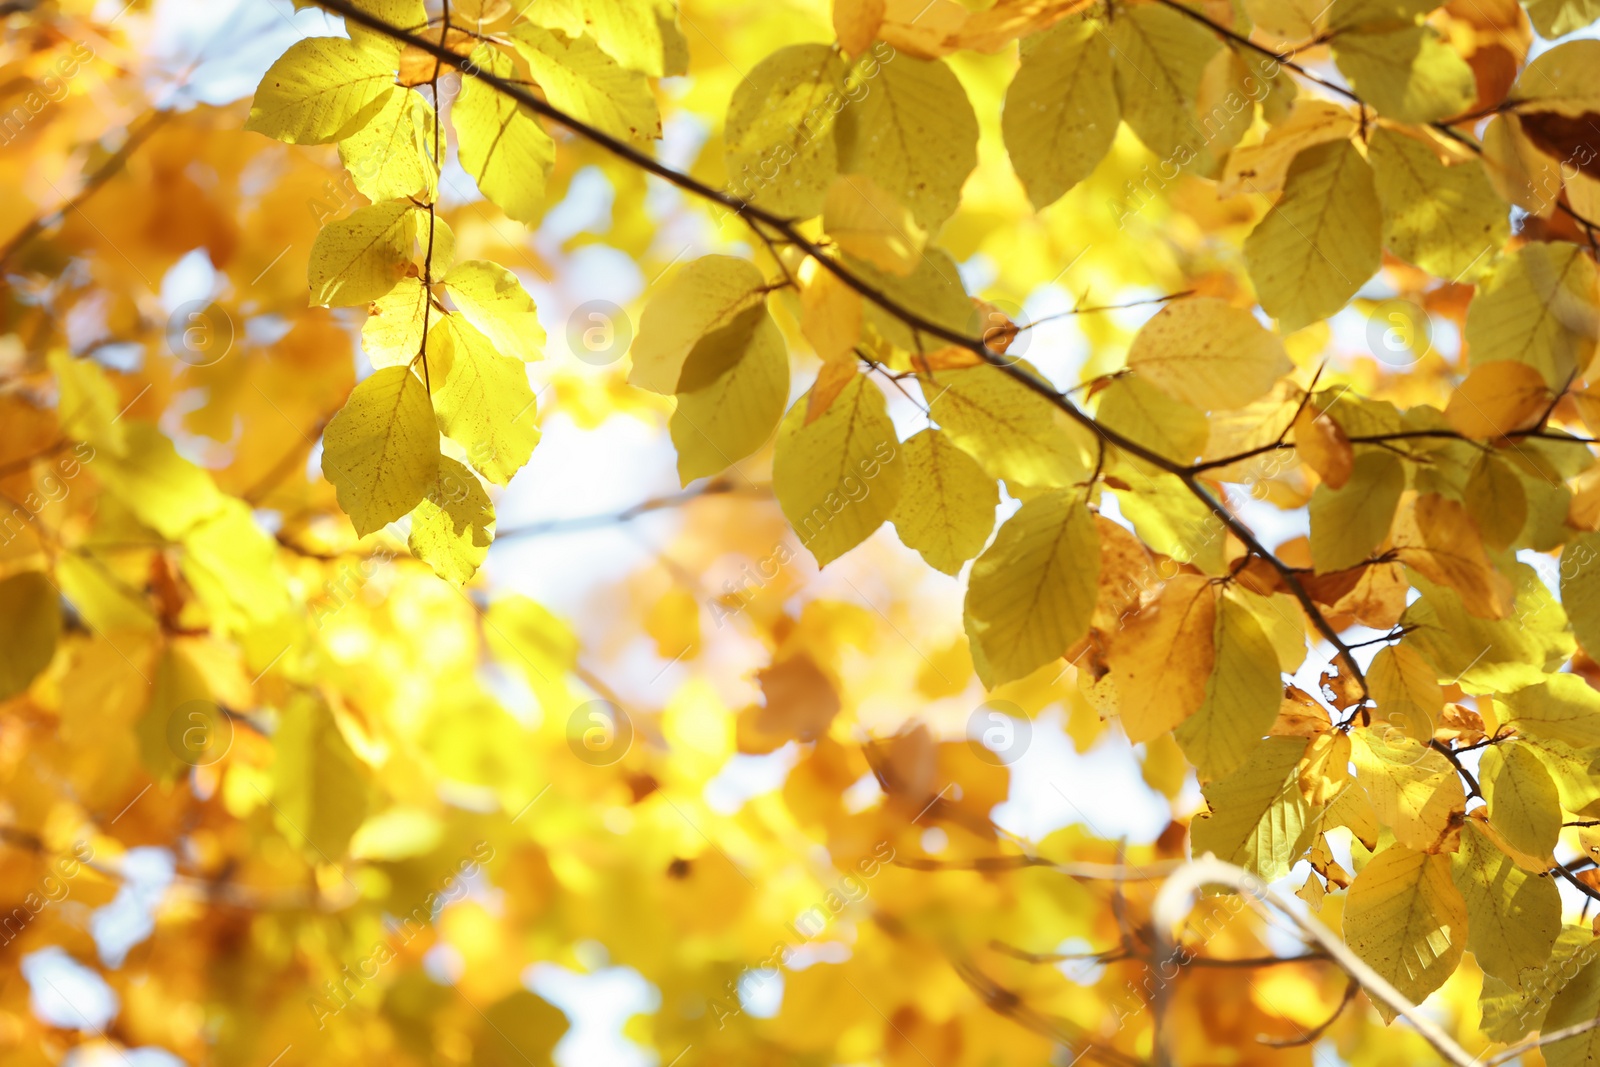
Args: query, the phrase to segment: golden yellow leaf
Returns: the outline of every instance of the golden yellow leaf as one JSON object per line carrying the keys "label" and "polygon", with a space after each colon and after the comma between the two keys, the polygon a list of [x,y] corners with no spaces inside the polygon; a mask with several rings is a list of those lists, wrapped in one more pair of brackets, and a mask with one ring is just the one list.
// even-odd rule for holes
{"label": "golden yellow leaf", "polygon": [[459,585],[469,581],[484,559],[493,537],[494,509],[477,477],[464,465],[447,457],[440,457],[437,479],[413,511],[408,544],[413,554],[428,563],[440,577]]}
{"label": "golden yellow leaf", "polygon": [[1244,241],[1244,256],[1264,311],[1278,320],[1280,330],[1288,334],[1337,312],[1378,268],[1381,261],[1381,221],[1371,168],[1350,143],[1341,141],[1307,148],[1298,154],[1289,168],[1281,198]]}
{"label": "golden yellow leaf", "polygon": [[938,429],[925,429],[902,444],[903,487],[892,518],[901,541],[919,552],[929,565],[952,576],[981,551],[992,530],[999,497],[997,484],[971,456],[961,450]]}
{"label": "golden yellow leaf", "polygon": [[[1464,899],[1450,878],[1450,857],[1416,851],[1395,843],[1377,853],[1357,875],[1350,888],[1344,916],[1344,936],[1351,949],[1410,1000],[1419,1003],[1442,984],[1456,968],[1466,947],[1468,914]],[[1374,1003],[1387,1022],[1397,1013],[1380,1000]]]}
{"label": "golden yellow leaf", "polygon": [[780,428],[773,459],[773,487],[779,503],[801,541],[823,567],[867,538],[892,515],[900,496],[905,467],[898,439],[888,415],[883,393],[862,374],[856,374],[814,421],[806,420],[806,398],[796,401]]}
{"label": "golden yellow leaf", "polygon": [[1235,308],[1216,298],[1200,297],[1167,304],[1141,328],[1128,350],[1128,366],[1172,396],[1200,410],[1240,408],[1269,392],[1276,381],[1294,369],[1279,339],[1262,327],[1247,310]]}
{"label": "golden yellow leaf", "polygon": [[1106,659],[1114,681],[1124,730],[1133,742],[1147,741],[1175,727],[1203,706],[1215,662],[1214,640],[1216,612],[1214,595],[1207,579],[1194,575],[1180,573],[1166,583],[1155,600],[1125,620],[1124,625],[1106,637]]}
{"label": "golden yellow leaf", "polygon": [[965,604],[966,626],[972,645],[981,652],[980,675],[988,688],[1023,677],[1058,658],[1087,633],[1096,598],[1099,563],[1098,533],[1091,514],[1075,490],[1056,490],[1029,499],[1001,527],[990,547],[976,560],[970,574]]}
{"label": "golden yellow leaf", "polygon": [[382,368],[356,386],[346,403],[329,423],[324,434],[323,473],[337,490],[339,505],[352,520],[358,535],[366,536],[411,511],[435,482],[439,465],[438,429],[424,383],[404,366]]}

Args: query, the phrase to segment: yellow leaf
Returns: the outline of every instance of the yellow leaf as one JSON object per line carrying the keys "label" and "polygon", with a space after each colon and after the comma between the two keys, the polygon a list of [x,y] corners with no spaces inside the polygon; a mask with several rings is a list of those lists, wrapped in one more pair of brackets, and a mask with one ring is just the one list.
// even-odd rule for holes
{"label": "yellow leaf", "polygon": [[1539,35],[1548,40],[1553,40],[1590,25],[1600,18],[1600,8],[1596,7],[1594,0],[1533,0],[1525,5],[1528,15]]}
{"label": "yellow leaf", "polygon": [[806,398],[796,401],[780,427],[773,459],[773,488],[782,509],[801,541],[823,567],[871,535],[893,512],[901,493],[903,464],[894,427],[889,418],[883,393],[857,373],[813,422],[805,420]]}
{"label": "yellow leaf", "polygon": [[[1600,1019],[1600,961],[1589,959],[1551,1000],[1540,1029],[1542,1034],[1551,1034]],[[1600,1029],[1592,1028],[1574,1036],[1542,1045],[1540,1051],[1547,1067],[1589,1067],[1600,1060]]]}
{"label": "yellow leaf", "polygon": [[879,184],[864,175],[839,175],[828,188],[823,207],[823,228],[846,253],[890,274],[902,277],[913,272],[921,262],[927,234],[917,223],[910,210]]}
{"label": "yellow leaf", "polygon": [[494,509],[477,476],[454,459],[440,457],[437,480],[413,511],[408,544],[413,555],[427,562],[441,578],[460,585],[470,580],[485,558],[493,537]]}
{"label": "yellow leaf", "polygon": [[339,505],[351,519],[359,536],[366,536],[411,511],[436,480],[439,458],[438,433],[425,385],[405,367],[382,368],[357,385],[325,430],[322,470],[335,487]]}
{"label": "yellow leaf", "polygon": [[1314,489],[1310,503],[1310,546],[1317,573],[1324,574],[1362,564],[1387,536],[1405,486],[1405,473],[1398,459],[1386,451],[1368,451],[1355,459],[1349,481],[1341,489],[1335,490],[1325,483]]}
{"label": "yellow leaf", "polygon": [[1565,547],[1560,558],[1560,589],[1561,601],[1571,621],[1572,630],[1578,641],[1591,656],[1600,655],[1600,533],[1587,533],[1573,538]]}
{"label": "yellow leaf", "polygon": [[1137,373],[1175,398],[1201,410],[1240,408],[1268,393],[1278,379],[1294,370],[1279,339],[1261,326],[1249,312],[1215,298],[1201,297],[1169,303],[1141,328],[1129,348],[1127,362]]}
{"label": "yellow leaf", "polygon": [[258,87],[245,128],[293,144],[316,144],[341,140],[354,134],[377,115],[395,89],[395,64],[392,57],[342,38],[316,37],[299,40],[272,64]]}
{"label": "yellow leaf", "polygon": [[1138,5],[1119,10],[1110,30],[1122,119],[1167,169],[1197,167],[1204,173],[1213,165],[1206,134],[1200,127],[1197,104],[1203,74],[1213,55],[1223,47],[1220,39],[1190,18],[1159,5]]}
{"label": "yellow leaf", "polygon": [[1465,805],[1465,793],[1454,767],[1441,753],[1395,731],[1382,736],[1364,731],[1353,735],[1353,758],[1357,771],[1357,781],[1368,795],[1381,822],[1391,828],[1397,841],[1408,849],[1440,851],[1457,824]]}
{"label": "yellow leaf", "polygon": [[1551,390],[1563,389],[1583,373],[1593,355],[1600,326],[1600,309],[1596,292],[1600,279],[1593,261],[1579,248],[1570,244],[1532,242],[1503,258],[1481,285],[1468,310],[1464,336],[1472,364],[1515,359],[1538,370]]}
{"label": "yellow leaf", "polygon": [[1500,694],[1498,704],[1505,722],[1516,725],[1522,734],[1557,740],[1578,748],[1600,747],[1600,694],[1580,674],[1558,673],[1549,676],[1538,684]]}
{"label": "yellow leaf", "polygon": [[1122,724],[1131,742],[1145,742],[1178,726],[1205,703],[1215,663],[1214,638],[1216,627],[1215,599],[1208,579],[1182,572],[1166,582],[1156,599],[1123,621],[1123,625],[1106,636],[1105,658],[1115,686]]}
{"label": "yellow leaf", "polygon": [[958,448],[942,431],[930,428],[917,433],[902,444],[903,488],[892,519],[902,542],[920,553],[929,565],[952,576],[981,551],[992,530],[999,497],[997,484],[970,455]]}
{"label": "yellow leaf", "polygon": [[660,120],[655,100],[645,74],[624,68],[587,36],[571,37],[526,21],[515,26],[510,33],[512,44],[526,62],[548,101],[560,110],[624,141],[648,142],[660,136]]}
{"label": "yellow leaf", "polygon": [[1048,400],[993,366],[979,366],[960,370],[931,372],[920,381],[932,417],[952,442],[978,460],[988,474],[1022,487],[1065,487],[1082,481],[1089,475],[1081,447],[1082,436]]}
{"label": "yellow leaf", "polygon": [[204,760],[214,755],[215,731],[227,728],[202,662],[207,646],[201,641],[185,637],[166,642],[149,691],[149,701],[136,727],[141,763],[158,781],[169,782],[188,770],[196,758]]}
{"label": "yellow leaf", "polygon": [[1035,208],[1043,209],[1091,173],[1112,145],[1122,113],[1114,87],[1112,54],[1103,21],[1093,16],[1074,16],[1039,34],[1023,39],[1020,65],[1006,93],[1001,127],[1009,157]]}
{"label": "yellow leaf", "polygon": [[1412,646],[1402,643],[1383,647],[1374,657],[1366,673],[1370,694],[1376,705],[1376,722],[1403,736],[1424,744],[1431,740],[1444,710],[1444,695],[1433,669]]}
{"label": "yellow leaf", "polygon": [[[578,0],[572,5],[580,13],[575,25],[560,25],[552,20],[543,24],[563,29],[570,37],[582,33],[592,37],[599,46],[623,67],[654,77],[684,73],[668,53],[676,50],[678,33],[670,15],[663,19],[660,7],[648,0]],[[533,14],[535,21],[544,21]]]}
{"label": "yellow leaf", "polygon": [[245,633],[254,626],[267,624],[283,616],[291,608],[285,585],[286,577],[276,561],[276,545],[256,524],[251,511],[242,501],[228,499],[224,507],[187,530],[183,540],[185,552],[181,572],[211,615],[212,631],[219,633]]}
{"label": "yellow leaf", "polygon": [[368,806],[368,772],[345,740],[328,708],[316,697],[302,693],[291,696],[272,741],[275,757],[272,769],[273,808],[284,836],[316,862],[332,864],[344,855],[351,837],[365,819]]}
{"label": "yellow leaf", "polygon": [[[1097,396],[1096,419],[1107,429],[1144,445],[1154,452],[1180,464],[1192,463],[1205,449],[1210,427],[1204,414],[1147,381],[1137,374],[1118,377],[1106,385]],[[1133,465],[1146,461],[1130,457],[1127,461]]]}
{"label": "yellow leaf", "polygon": [[1451,427],[1466,436],[1488,438],[1503,436],[1514,430],[1531,426],[1550,404],[1551,396],[1543,375],[1534,366],[1510,360],[1498,360],[1477,364],[1451,397],[1444,414]]}
{"label": "yellow leaf", "polygon": [[901,54],[879,67],[867,93],[857,103],[841,112],[837,134],[840,168],[847,173],[865,175],[901,201],[923,229],[933,233],[955,211],[960,199],[962,186],[977,164],[978,122],[960,81],[942,61],[924,61]]}
{"label": "yellow leaf", "polygon": [[1289,333],[1336,313],[1373,274],[1381,263],[1381,220],[1371,168],[1350,143],[1341,141],[1308,148],[1296,156],[1289,169],[1282,197],[1244,241],[1244,256],[1263,309],[1277,320],[1283,333]]}
{"label": "yellow leaf", "polygon": [[1393,545],[1402,562],[1433,581],[1453,587],[1468,611],[1483,618],[1503,618],[1511,612],[1515,592],[1510,580],[1496,571],[1462,504],[1436,493],[1422,493],[1401,508],[1394,524]]}
{"label": "yellow leaf", "polygon": [[[423,0],[353,0],[356,6],[392,25],[413,33],[419,33],[426,29],[429,22]],[[346,19],[346,29],[351,39],[368,51],[397,60],[401,47],[399,42],[377,30],[371,29],[351,19]]]}
{"label": "yellow leaf", "polygon": [[1509,236],[1508,206],[1495,191],[1481,162],[1474,159],[1446,167],[1431,148],[1414,138],[1386,128],[1373,129],[1368,154],[1382,211],[1383,242],[1394,254],[1438,276],[1455,281],[1473,281],[1486,270]]}
{"label": "yellow leaf", "polygon": [[1334,420],[1325,413],[1317,413],[1313,406],[1308,404],[1298,412],[1293,423],[1295,451],[1298,457],[1315,471],[1330,490],[1340,490],[1347,484],[1353,471],[1354,460],[1353,449],[1345,433]]}
{"label": "yellow leaf", "polygon": [[821,213],[826,195],[839,167],[835,135],[836,101],[843,107],[845,66],[832,47],[820,44],[800,44],[777,50],[750,71],[734,91],[723,130],[730,186],[735,195],[786,216],[809,218]]}
{"label": "yellow leaf", "polygon": [[1537,756],[1520,744],[1488,747],[1481,755],[1478,778],[1487,805],[1489,821],[1513,849],[1540,859],[1546,869],[1555,863],[1553,852],[1560,836],[1562,821],[1559,795],[1553,780]]}
{"label": "yellow leaf", "polygon": [[1485,619],[1469,614],[1456,592],[1418,575],[1412,584],[1422,595],[1406,609],[1400,623],[1413,631],[1407,638],[1444,679],[1453,679],[1469,693],[1503,692],[1542,682],[1573,652],[1574,644],[1561,608],[1528,566],[1519,563],[1515,569],[1517,615],[1509,619]]}
{"label": "yellow leaf", "polygon": [[1357,118],[1346,108],[1326,100],[1304,97],[1297,102],[1287,117],[1270,128],[1260,144],[1237,147],[1231,151],[1218,186],[1219,197],[1230,197],[1253,192],[1270,198],[1281,192],[1293,161],[1302,151],[1321,144],[1348,139],[1358,128]]}
{"label": "yellow leaf", "polygon": [[528,362],[542,359],[541,346],[545,343],[546,334],[539,321],[534,303],[512,272],[492,262],[474,260],[455,264],[443,278],[443,285],[462,316],[491,342],[498,353]]}
{"label": "yellow leaf", "polygon": [[59,393],[57,408],[60,414],[62,433],[88,443],[97,451],[116,456],[125,455],[127,450],[126,427],[119,419],[124,405],[104,369],[92,359],[73,357],[64,350],[55,350],[48,357],[49,366],[56,376]]}
{"label": "yellow leaf", "polygon": [[61,628],[60,593],[44,574],[36,571],[25,571],[0,580],[0,701],[4,701],[26,690],[35,678],[47,668],[53,658]]}
{"label": "yellow leaf", "polygon": [[878,38],[885,11],[885,0],[833,0],[833,25],[841,48],[846,55],[855,56],[863,52]]}
{"label": "yellow leaf", "polygon": [[1423,25],[1390,29],[1383,23],[1335,35],[1331,48],[1336,63],[1355,91],[1381,114],[1401,122],[1422,123],[1438,121],[1467,111],[1477,94],[1476,78],[1467,63],[1431,26]]}
{"label": "yellow leaf", "polygon": [[419,93],[408,89],[397,89],[386,101],[376,116],[358,131],[339,142],[339,155],[356,189],[374,203],[416,196],[426,201],[433,199],[438,171],[431,158],[435,117],[433,111]]}
{"label": "yellow leaf", "polygon": [[1244,8],[1256,26],[1282,42],[1298,42],[1310,39],[1326,27],[1328,5],[1320,0],[1244,0]]}
{"label": "yellow leaf", "polygon": [[[820,268],[814,268],[808,279],[803,268],[800,276],[806,280],[800,294],[801,314],[800,329],[820,358],[829,363],[855,363],[855,347],[860,343],[863,317],[862,297],[831,272]],[[808,259],[807,266],[816,262]]]}
{"label": "yellow leaf", "polygon": [[632,364],[628,381],[637,387],[668,395],[678,391],[686,359],[703,338],[731,324],[744,312],[764,300],[764,281],[759,270],[749,261],[728,256],[710,255],[690,262],[665,282],[655,286],[641,316],[638,335],[630,349]]}
{"label": "yellow leaf", "polygon": [[1163,473],[1152,475],[1145,464],[1119,461],[1114,466],[1115,477],[1127,487],[1114,489],[1118,505],[1141,539],[1152,549],[1182,563],[1190,564],[1211,575],[1221,575],[1226,568],[1227,531],[1212,509],[1189,492],[1174,475]]}
{"label": "yellow leaf", "polygon": [[759,302],[748,307],[730,323],[713,330],[695,343],[683,362],[676,407],[668,427],[678,455],[678,472],[682,484],[722,471],[762,446],[782,417],[789,390],[789,364],[782,334],[764,306]]}
{"label": "yellow leaf", "polygon": [[[921,254],[913,268],[904,275],[880,271],[869,263],[845,256],[845,266],[877,293],[883,294],[903,308],[938,326],[966,335],[979,334],[979,311],[967,296],[955,262],[944,249],[930,248]],[[863,301],[864,321],[887,343],[906,352],[925,354],[950,350],[948,342],[937,336],[909,326],[900,316],[890,313],[872,301]],[[964,350],[955,350],[970,363],[976,362],[976,357]]]}
{"label": "yellow leaf", "polygon": [[965,602],[966,627],[970,640],[983,656],[980,673],[987,688],[1018,679],[1057,659],[1086,634],[1096,601],[1099,564],[1099,537],[1093,518],[1077,490],[1057,490],[1029,499],[1000,528],[993,543],[972,565]]}
{"label": "yellow leaf", "polygon": [[1319,810],[1305,800],[1298,786],[1298,768],[1305,749],[1305,740],[1293,737],[1269,737],[1256,747],[1245,763],[1231,775],[1201,787],[1209,809],[1191,822],[1192,851],[1197,857],[1208,853],[1246,868],[1268,882],[1282,878],[1310,845],[1317,831]]}
{"label": "yellow leaf", "polygon": [[1477,818],[1468,817],[1462,834],[1461,847],[1451,859],[1452,876],[1465,901],[1468,918],[1468,947],[1485,973],[1515,985],[1520,983],[1523,971],[1544,964],[1561,929],[1561,901],[1554,880],[1521,870],[1485,835]]}
{"label": "yellow leaf", "polygon": [[[466,77],[450,114],[456,132],[461,166],[476,182],[480,192],[510,218],[531,225],[542,213],[544,187],[554,163],[554,144],[533,113],[475,77]],[[514,76],[514,64],[508,55],[486,44],[474,52],[471,64],[507,80]],[[618,0],[598,0],[602,7]]]}
{"label": "yellow leaf", "polygon": [[126,425],[126,454],[95,457],[96,472],[108,492],[130,510],[140,521],[169,540],[178,540],[197,524],[224,508],[226,497],[219,492],[209,474],[178,454],[171,441],[150,423],[129,421]]}
{"label": "yellow leaf", "polygon": [[1493,454],[1485,452],[1475,461],[1465,489],[1464,500],[1468,514],[1481,533],[1485,547],[1499,551],[1507,550],[1517,539],[1526,524],[1528,513],[1527,495],[1521,480],[1508,464]]}
{"label": "yellow leaf", "polygon": [[1536,103],[1539,110],[1552,111],[1575,118],[1600,111],[1600,89],[1593,76],[1596,64],[1600,62],[1600,42],[1593,39],[1579,39],[1558,44],[1539,55],[1523,69],[1507,98],[1507,103]]}
{"label": "yellow leaf", "polygon": [[[1349,889],[1344,916],[1344,937],[1351,949],[1411,1001],[1419,1004],[1454,972],[1464,952],[1467,934],[1467,907],[1450,877],[1450,857],[1419,852],[1397,843],[1382,850],[1360,871]],[[1392,1021],[1396,1013],[1381,1001],[1373,1001],[1385,1021]]]}
{"label": "yellow leaf", "polygon": [[362,328],[362,347],[374,368],[409,365],[420,353],[428,293],[419,278],[407,276],[400,279],[390,291],[373,302],[369,309],[369,316]]}
{"label": "yellow leaf", "polygon": [[1203,779],[1222,778],[1242,766],[1275,722],[1283,693],[1277,654],[1251,610],[1226,594],[1216,605],[1213,640],[1214,664],[1206,681],[1204,701],[1195,712],[1176,727],[1175,737]]}
{"label": "yellow leaf", "polygon": [[461,316],[448,316],[430,329],[428,351],[429,372],[434,384],[433,402],[438,414],[438,429],[466,450],[468,462],[493,483],[504,486],[527,462],[540,437],[536,423],[535,396],[528,382],[525,364],[521,360],[498,354],[488,339]]}
{"label": "yellow leaf", "polygon": [[307,264],[311,304],[331,307],[348,306],[377,301],[395,287],[409,267],[416,230],[416,208],[409,200],[392,200],[357,209],[345,218],[327,223],[317,235]]}
{"label": "yellow leaf", "polygon": [[1312,805],[1323,806],[1333,800],[1349,781],[1349,764],[1352,753],[1352,744],[1347,732],[1333,730],[1317,735],[1309,740],[1300,764],[1298,783],[1303,797]]}

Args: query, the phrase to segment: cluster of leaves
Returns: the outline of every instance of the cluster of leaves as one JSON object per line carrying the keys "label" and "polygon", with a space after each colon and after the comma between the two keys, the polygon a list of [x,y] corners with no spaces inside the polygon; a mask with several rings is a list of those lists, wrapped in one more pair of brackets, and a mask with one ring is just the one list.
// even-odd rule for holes
{"label": "cluster of leaves", "polygon": [[[663,991],[647,1035],[667,1060],[1040,1061],[1059,1043],[1118,1063],[1156,1048],[1168,1026],[1194,1062],[1305,1062],[1253,1041],[1332,1035],[1351,1062],[1415,1062],[1412,1038],[1385,1039],[1353,1017],[1326,1031],[1348,997],[1319,961],[1151,981],[1147,885],[1102,892],[1041,857],[1144,865],[1210,851],[1272,881],[1291,875],[1352,948],[1414,1002],[1442,989],[1464,1041],[1488,1048],[1600,1013],[1595,932],[1561,898],[1600,899],[1600,411],[1587,380],[1598,338],[1600,44],[1585,39],[1545,47],[1530,63],[1532,28],[1549,38],[1584,27],[1585,2],[836,2],[827,17],[746,38],[658,0],[326,0],[348,35],[307,37],[278,59],[241,122],[230,110],[157,111],[83,168],[95,217],[32,223],[26,204],[1,255],[8,281],[0,426],[0,697],[10,900],[25,901],[72,842],[92,838],[100,855],[172,844],[183,859],[177,900],[136,971],[112,975],[130,1003],[122,1042],[269,1063],[283,1047],[421,1062],[523,1063],[549,1058],[559,1014],[520,985],[522,968],[546,960],[586,965],[603,946]],[[608,771],[577,758],[568,715],[595,697],[628,704],[590,666],[578,634],[531,599],[464,595],[496,535],[491,487],[506,486],[540,437],[528,367],[549,345],[500,223],[535,225],[582,165],[619,188],[611,232],[643,264],[651,256],[648,172],[739,226],[745,245],[679,263],[645,298],[627,383],[555,379],[556,398],[581,421],[664,417],[684,486],[749,483],[768,466],[781,515],[819,568],[884,557],[884,525],[933,570],[963,582],[959,637],[916,607],[922,570],[894,573],[892,614],[802,597],[788,561],[766,571],[781,532],[758,512],[698,511],[675,547],[690,558],[624,586],[649,612],[615,622],[615,644],[644,628],[669,667],[710,642],[699,599],[662,586],[730,552],[762,561],[756,588],[706,598],[748,623],[760,667],[747,703],[697,678],[638,721],[646,738]],[[1116,723],[1175,808],[1192,767],[1207,810],[1150,846],[1126,852],[1073,828],[1018,857],[988,813],[1008,795],[1006,768],[985,763],[957,736],[873,711],[912,678],[929,720],[974,688],[1023,712],[1065,707],[1084,750]],[[241,321],[287,318],[290,333],[212,368],[112,353],[162,343],[148,312],[157,276],[198,247],[252,292],[223,298]],[[1092,244],[1112,287],[1160,285],[1164,306],[1130,335],[1088,322],[1091,354],[1076,379],[1059,352],[1020,358],[1032,330],[992,302],[1057,280]],[[840,945],[849,961],[788,969],[782,1010],[772,1021],[742,1012],[737,982],[792,960],[771,927],[793,913],[843,914],[836,875],[796,877],[792,855],[823,842],[832,867],[869,880],[875,923],[859,923]],[[784,789],[719,817],[703,798],[733,753],[794,747]],[[1376,286],[1413,310],[1375,360],[1341,354],[1329,320]],[[671,170],[650,152],[672,98],[721,129],[693,167]],[[9,965],[0,1042],[52,1063],[60,1036],[29,1018],[27,985]],[[1225,908],[1187,942],[1218,957],[1269,958],[1264,931]],[[270,275],[284,238],[304,256],[311,306],[364,309],[357,382],[348,335],[327,312],[306,310],[303,285]],[[81,913],[29,906],[20,936],[92,957]],[[41,158],[100,112],[75,98],[43,111],[25,143]],[[24,83],[70,46],[90,16],[59,12],[18,61]],[[1113,945],[1092,980],[1037,976],[1066,939]],[[324,165],[303,147],[334,143],[352,196],[322,204]],[[1600,1029],[1552,1043],[1551,1064],[1600,1060]],[[486,224],[440,194],[460,171],[497,214]],[[498,906],[451,889],[468,865],[509,891]],[[1303,517],[1304,535],[1269,547],[1263,504]],[[462,963],[454,990],[428,976],[424,954],[446,943]],[[80,902],[110,901],[118,869],[91,868]],[[214,760],[183,741],[195,724],[234,739]],[[416,916],[421,939],[386,934],[385,916]],[[990,254],[1003,281],[973,285],[972,262]],[[320,435],[325,483],[298,469]],[[507,677],[534,713],[508,712]]]}

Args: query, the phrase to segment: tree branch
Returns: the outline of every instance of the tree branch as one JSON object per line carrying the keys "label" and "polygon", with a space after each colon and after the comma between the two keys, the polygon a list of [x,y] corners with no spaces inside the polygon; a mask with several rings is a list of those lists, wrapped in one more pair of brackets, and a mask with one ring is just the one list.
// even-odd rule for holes
{"label": "tree branch", "polygon": [[1158,955],[1165,956],[1176,950],[1176,936],[1204,886],[1221,885],[1252,900],[1262,910],[1269,906],[1290,920],[1308,942],[1317,944],[1337,966],[1374,998],[1411,1023],[1420,1035],[1449,1063],[1459,1067],[1473,1067],[1479,1061],[1317,919],[1292,909],[1252,873],[1208,854],[1184,865],[1163,883],[1152,906],[1152,921],[1161,944]]}

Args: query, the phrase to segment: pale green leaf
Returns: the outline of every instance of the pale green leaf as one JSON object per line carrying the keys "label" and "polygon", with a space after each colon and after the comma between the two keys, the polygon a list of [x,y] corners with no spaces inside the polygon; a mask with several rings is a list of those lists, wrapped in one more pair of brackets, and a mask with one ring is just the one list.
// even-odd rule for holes
{"label": "pale green leaf", "polygon": [[0,701],[4,701],[26,690],[32,682],[52,662],[61,628],[60,594],[48,578],[39,571],[24,571],[0,580]]}
{"label": "pale green leaf", "polygon": [[1400,462],[1391,452],[1373,450],[1357,456],[1347,483],[1336,490],[1321,482],[1313,492],[1310,504],[1310,549],[1317,573],[1327,573],[1355,566],[1366,560],[1388,535],[1405,485],[1405,473]]}
{"label": "pale green leaf", "polygon": [[1474,159],[1446,167],[1430,147],[1411,137],[1386,128],[1373,129],[1368,153],[1383,214],[1383,242],[1394,254],[1438,276],[1454,281],[1472,281],[1486,269],[1510,235],[1508,205],[1495,193],[1482,163]]}

